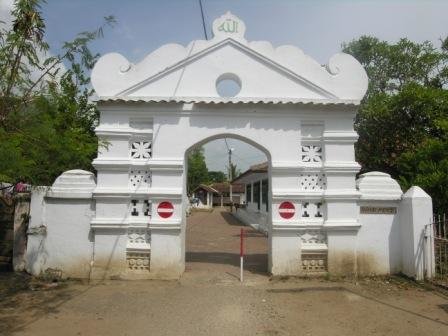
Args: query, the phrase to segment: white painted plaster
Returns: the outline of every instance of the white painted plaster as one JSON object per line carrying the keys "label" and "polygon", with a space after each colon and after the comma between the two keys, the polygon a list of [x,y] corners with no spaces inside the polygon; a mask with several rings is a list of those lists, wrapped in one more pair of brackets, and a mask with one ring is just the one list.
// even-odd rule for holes
{"label": "white painted plaster", "polygon": [[[186,186],[187,153],[192,148],[218,138],[235,138],[253,145],[266,155],[268,162],[270,212],[260,213],[258,220],[268,232],[270,271],[276,275],[299,275],[312,264],[324,265],[328,256],[328,271],[337,274],[371,273],[384,274],[402,271],[419,279],[422,275],[420,244],[422,229],[431,216],[431,199],[414,188],[401,200],[401,191],[397,183],[386,174],[376,172],[363,174],[356,183],[356,175],[361,168],[355,160],[354,145],[358,137],[353,128],[357,107],[367,88],[367,75],[359,63],[350,55],[336,54],[324,67],[294,46],[273,47],[267,42],[249,42],[244,38],[245,24],[230,13],[214,21],[214,38],[208,41],[193,41],[186,47],[173,44],[162,46],[137,64],[131,64],[121,55],[115,53],[102,56],[92,71],[92,83],[99,97],[100,123],[95,131],[101,142],[106,141],[109,146],[100,148],[93,165],[97,171],[97,186],[91,173],[76,170],[63,173],[46,194],[33,194],[32,226],[46,226],[46,235],[29,237],[27,270],[36,275],[48,268],[59,268],[68,276],[103,278],[107,277],[178,278],[185,268],[185,235],[187,203]],[[233,98],[221,98],[216,91],[216,80],[224,75],[241,81],[241,91]],[[362,206],[375,207],[397,207],[397,214],[359,214]],[[286,221],[279,214],[279,205],[285,201],[293,202],[296,210],[294,216]],[[170,218],[160,217],[156,209],[162,201],[174,205]],[[152,177],[146,182],[130,180],[141,170]],[[312,176],[322,178],[319,185],[311,181]],[[247,210],[255,210],[251,201]],[[317,252],[322,254],[315,257],[309,255]]]}
{"label": "white painted plaster", "polygon": [[[404,195],[400,208],[400,219],[402,250],[402,269],[403,273],[418,280],[422,280],[424,277],[425,261],[430,265],[434,265],[433,258],[433,250],[429,256],[425,250],[425,244],[426,226],[432,222],[432,200],[430,196],[419,187],[411,187]],[[431,277],[432,273],[427,275]]]}
{"label": "white painted plaster", "polygon": [[88,278],[90,274],[93,249],[93,237],[90,230],[90,222],[94,215],[95,211],[91,196],[96,184],[92,173],[80,170],[72,170],[61,174],[50,189],[37,188],[32,191],[32,197],[31,220],[28,232],[28,246],[26,256],[26,270],[36,275],[44,274],[47,269],[59,270],[64,277]]}

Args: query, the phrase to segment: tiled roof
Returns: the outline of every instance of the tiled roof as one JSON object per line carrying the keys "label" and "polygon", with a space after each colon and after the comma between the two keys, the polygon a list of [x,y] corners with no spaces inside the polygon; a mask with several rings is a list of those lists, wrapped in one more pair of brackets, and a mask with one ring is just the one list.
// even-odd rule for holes
{"label": "tiled roof", "polygon": [[199,186],[194,189],[194,191],[198,190],[199,189],[203,189],[209,192],[214,193],[218,193],[220,192],[210,186],[208,186],[204,184],[200,184]]}
{"label": "tiled roof", "polygon": [[112,96],[114,97],[101,97],[96,101],[102,103],[110,102],[123,103],[127,102],[142,103],[187,103],[210,104],[246,104],[250,103],[255,104],[289,104],[312,105],[360,105],[360,100],[340,99],[308,99],[286,98],[276,98],[244,97],[220,98],[222,97],[133,97],[127,96],[123,97]]}
{"label": "tiled roof", "polygon": [[246,171],[241,174],[233,180],[234,183],[243,177],[253,173],[264,173],[268,171],[268,162],[265,162],[261,163],[253,165]]}
{"label": "tiled roof", "polygon": [[[225,182],[221,182],[223,183],[214,183],[210,186],[213,188],[217,190],[221,193],[222,192],[230,192],[229,183]],[[232,184],[232,192],[237,193],[244,193],[244,185],[240,184]]]}

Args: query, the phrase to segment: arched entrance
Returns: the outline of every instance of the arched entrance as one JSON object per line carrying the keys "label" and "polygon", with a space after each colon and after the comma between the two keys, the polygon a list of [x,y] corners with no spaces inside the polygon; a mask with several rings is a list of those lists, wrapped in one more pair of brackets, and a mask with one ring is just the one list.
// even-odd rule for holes
{"label": "arched entrance", "polygon": [[161,47],[138,64],[132,64],[119,54],[107,54],[98,61],[92,73],[92,83],[99,97],[98,106],[102,119],[96,131],[100,140],[108,143],[107,150],[101,149],[93,163],[98,173],[97,186],[93,193],[96,203],[95,216],[90,222],[95,238],[95,267],[112,275],[125,271],[145,277],[176,278],[183,273],[185,266],[186,152],[192,147],[215,138],[228,136],[243,140],[263,150],[269,158],[269,201],[267,205],[269,217],[269,271],[277,275],[292,275],[316,272],[350,273],[355,270],[357,237],[360,226],[358,201],[360,197],[354,180],[360,168],[354,158],[354,144],[358,138],[352,124],[358,107],[367,87],[367,76],[361,65],[350,55],[336,54],[325,68],[295,47],[285,46],[275,48],[268,42],[250,42],[245,39],[245,24],[231,13],[227,13],[213,22],[214,39],[203,41],[194,41],[186,47],[170,44]]}
{"label": "arched entrance", "polygon": [[[207,276],[218,276],[223,279],[234,280],[239,276],[239,257],[240,230],[243,229],[245,238],[245,271],[251,274],[268,275],[269,235],[272,219],[271,209],[270,205],[272,201],[270,186],[271,182],[270,171],[271,164],[270,155],[267,150],[246,137],[226,133],[208,137],[200,141],[186,150],[184,169],[184,174],[188,180],[189,176],[194,181],[186,181],[184,188],[185,195],[183,204],[186,208],[184,221],[186,237],[185,254],[186,271],[198,273]],[[226,155],[228,150],[233,151],[231,140],[248,144],[257,149],[264,155],[257,157],[259,161],[254,162],[236,176],[226,177],[232,182],[202,183],[196,187],[199,181],[197,176],[190,176],[192,167],[188,166],[189,156],[193,153],[194,157],[206,157],[201,150],[205,144],[222,139],[226,147],[222,154]],[[238,159],[240,154],[234,153],[236,161],[242,163]],[[214,200],[210,203],[204,204],[204,199]],[[261,164],[264,168],[253,170]]]}

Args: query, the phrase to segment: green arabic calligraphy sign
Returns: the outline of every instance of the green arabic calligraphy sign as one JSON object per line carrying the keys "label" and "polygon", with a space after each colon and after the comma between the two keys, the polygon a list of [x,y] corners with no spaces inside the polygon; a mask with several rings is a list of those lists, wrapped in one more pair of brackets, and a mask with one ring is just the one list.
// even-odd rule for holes
{"label": "green arabic calligraphy sign", "polygon": [[227,33],[238,33],[238,22],[235,20],[230,19],[226,19],[225,21],[218,26],[218,31],[224,32]]}

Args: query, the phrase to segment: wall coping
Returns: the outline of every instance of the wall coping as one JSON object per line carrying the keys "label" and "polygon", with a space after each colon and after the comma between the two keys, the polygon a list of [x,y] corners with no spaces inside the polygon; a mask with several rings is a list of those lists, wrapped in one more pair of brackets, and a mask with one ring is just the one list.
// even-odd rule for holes
{"label": "wall coping", "polygon": [[45,197],[50,198],[80,199],[88,199],[92,198],[92,192],[96,187],[96,183],[94,173],[82,170],[70,170],[61,174],[55,181],[49,190],[46,192]]}
{"label": "wall coping", "polygon": [[360,201],[367,200],[390,201],[401,200],[403,193],[400,186],[396,180],[392,179],[390,175],[385,173],[374,171],[375,172],[370,172],[360,175],[360,178],[356,180],[356,186],[361,194]]}

